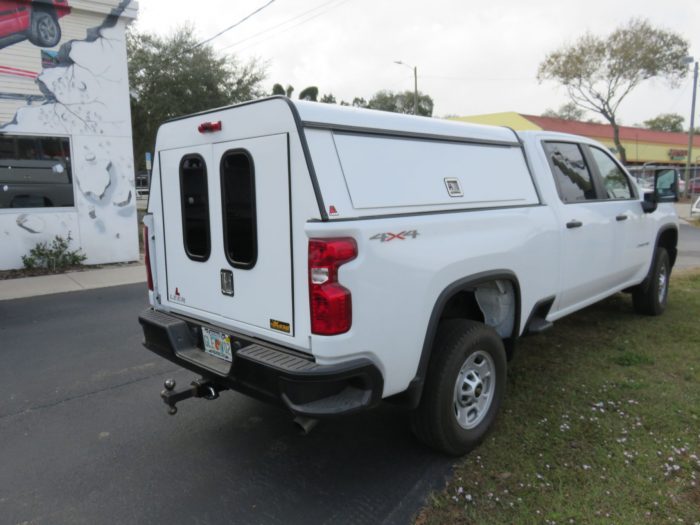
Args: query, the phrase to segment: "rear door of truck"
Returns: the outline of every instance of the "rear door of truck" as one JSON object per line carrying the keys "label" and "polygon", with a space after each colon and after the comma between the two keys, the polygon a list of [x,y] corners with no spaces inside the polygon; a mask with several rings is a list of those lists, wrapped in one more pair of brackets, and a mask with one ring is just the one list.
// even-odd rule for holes
{"label": "rear door of truck", "polygon": [[255,335],[265,331],[293,335],[294,327],[290,224],[290,187],[288,149],[288,134],[283,133],[247,139],[217,142],[203,145],[166,150],[159,153],[166,267],[167,297],[160,300],[175,310],[205,320],[223,318],[229,326]]}

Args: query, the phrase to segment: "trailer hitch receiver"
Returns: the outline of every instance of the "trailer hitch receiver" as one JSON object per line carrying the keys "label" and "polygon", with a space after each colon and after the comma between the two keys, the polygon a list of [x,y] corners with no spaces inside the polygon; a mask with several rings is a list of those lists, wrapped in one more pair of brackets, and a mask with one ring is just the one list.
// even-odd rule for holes
{"label": "trailer hitch receiver", "polygon": [[203,398],[209,400],[213,400],[219,398],[219,392],[226,389],[213,382],[204,378],[200,378],[192,381],[189,388],[179,391],[175,391],[176,383],[174,379],[167,379],[164,383],[164,388],[160,395],[166,405],[168,405],[168,414],[175,415],[177,411],[176,403],[193,397],[198,398]]}

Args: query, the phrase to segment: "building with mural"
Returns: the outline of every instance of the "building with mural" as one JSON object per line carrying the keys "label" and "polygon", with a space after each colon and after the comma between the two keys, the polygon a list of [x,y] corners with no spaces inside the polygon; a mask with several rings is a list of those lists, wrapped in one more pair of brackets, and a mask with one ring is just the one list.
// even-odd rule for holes
{"label": "building with mural", "polygon": [[[620,126],[621,142],[626,151],[628,165],[640,165],[645,163],[686,165],[688,152],[688,134],[657,131],[636,127]],[[517,130],[541,130],[568,133],[585,136],[603,143],[615,154],[616,149],[613,139],[613,130],[610,125],[597,123],[574,121],[555,118],[522,114],[514,112],[498,113],[455,118],[454,120],[492,125],[507,126]],[[692,164],[700,164],[700,137],[694,136]]]}
{"label": "building with mural", "polygon": [[73,238],[72,248],[80,248],[87,257],[86,264],[133,261],[139,258],[125,28],[136,17],[137,3],[127,0],[0,0],[0,270],[22,267],[21,257],[39,242],[52,240],[56,235]]}

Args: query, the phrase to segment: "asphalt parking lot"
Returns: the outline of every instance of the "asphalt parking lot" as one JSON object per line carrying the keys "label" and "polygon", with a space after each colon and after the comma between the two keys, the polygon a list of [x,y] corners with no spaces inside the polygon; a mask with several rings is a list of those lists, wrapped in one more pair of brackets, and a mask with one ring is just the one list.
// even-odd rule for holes
{"label": "asphalt parking lot", "polygon": [[[228,391],[215,401],[191,400],[182,403],[176,416],[170,417],[158,395],[164,379],[174,377],[182,387],[195,377],[142,348],[137,314],[146,304],[144,283],[5,301],[0,304],[0,524],[238,523],[408,524],[431,490],[440,487],[450,472],[451,460],[426,450],[411,437],[405,413],[388,406],[344,419],[324,421],[307,436],[301,436],[287,412]],[[700,230],[681,223],[677,268],[700,266]]]}
{"label": "asphalt parking lot", "polygon": [[308,436],[300,435],[287,412],[227,391],[217,401],[191,400],[181,403],[178,415],[170,417],[158,395],[164,379],[173,376],[182,386],[194,377],[143,349],[137,315],[145,305],[144,285],[139,284],[0,302],[0,522],[9,524],[108,523],[258,523],[262,524],[293,523],[408,523],[431,489],[441,486],[450,469],[450,460],[424,449],[411,436],[405,414],[389,406],[353,417],[323,422]]}

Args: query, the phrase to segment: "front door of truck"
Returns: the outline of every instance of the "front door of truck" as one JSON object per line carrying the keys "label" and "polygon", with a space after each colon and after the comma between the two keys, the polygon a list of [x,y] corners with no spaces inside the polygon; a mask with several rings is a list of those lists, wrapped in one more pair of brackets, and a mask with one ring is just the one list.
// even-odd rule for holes
{"label": "front door of truck", "polygon": [[603,192],[603,201],[598,203],[611,218],[615,239],[615,279],[619,285],[628,282],[648,267],[655,239],[650,238],[652,234],[652,224],[650,219],[643,211],[636,192],[628,176],[606,151],[594,146],[587,146],[588,157],[595,176],[599,177]]}

